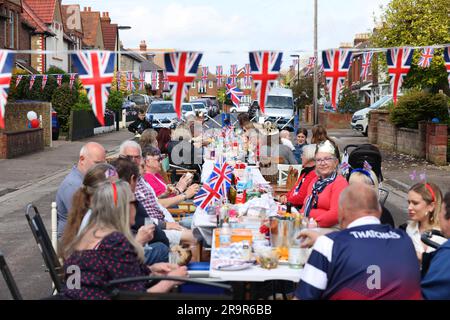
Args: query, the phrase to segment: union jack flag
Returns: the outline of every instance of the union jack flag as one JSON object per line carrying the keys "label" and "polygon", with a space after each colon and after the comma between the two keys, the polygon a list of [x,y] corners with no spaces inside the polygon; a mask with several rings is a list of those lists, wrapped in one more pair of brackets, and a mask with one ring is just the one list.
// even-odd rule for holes
{"label": "union jack flag", "polygon": [[223,83],[223,79],[225,78],[223,74],[223,67],[221,66],[216,66],[216,73],[217,83],[217,87],[222,87]]}
{"label": "union jack flag", "polygon": [[202,85],[206,90],[208,80],[208,76],[209,72],[208,67],[202,67],[202,78],[201,76],[202,81]]}
{"label": "union jack flag", "polygon": [[404,79],[410,70],[414,49],[406,47],[402,48],[388,49],[387,52],[387,56],[388,72],[390,76],[391,92],[392,90],[394,106],[395,104],[396,106],[398,93],[402,85]]}
{"label": "union jack flag", "polygon": [[129,71],[131,72],[127,72],[127,91],[133,92],[135,89],[134,85],[134,81],[133,72]]}
{"label": "union jack flag", "polygon": [[119,91],[121,86],[121,73],[119,70],[116,74],[116,79],[117,85],[116,83],[117,87],[117,91]]}
{"label": "union jack flag", "polygon": [[31,75],[30,79],[30,83],[29,90],[31,90],[33,86],[36,79],[36,75],[32,74],[34,75]]}
{"label": "union jack flag", "polygon": [[57,77],[57,83],[58,87],[61,87],[62,83],[63,76],[62,74],[58,74]]}
{"label": "union jack flag", "polygon": [[250,52],[249,54],[252,77],[254,82],[256,91],[258,95],[258,100],[261,112],[264,113],[264,109],[269,91],[274,84],[278,77],[281,68],[282,58],[283,52],[258,51],[256,52]]}
{"label": "union jack flag", "polygon": [[244,87],[247,88],[251,87],[251,79],[252,81],[251,73],[251,69],[250,64],[245,64],[244,69]]}
{"label": "union jack flag", "polygon": [[366,161],[368,160],[364,161],[363,165],[363,169],[367,171],[371,171],[372,170],[372,166]]}
{"label": "union jack flag", "polygon": [[315,57],[310,57],[308,61],[308,63],[306,67],[305,74],[305,75],[309,75],[310,73],[314,71],[314,70],[316,59]]}
{"label": "union jack flag", "polygon": [[373,52],[362,53],[362,62],[361,79],[365,79],[368,77],[372,62],[373,54]]}
{"label": "union jack flag", "polygon": [[169,82],[167,74],[164,70],[163,72],[163,90],[166,91],[170,90],[169,86]]}
{"label": "union jack flag", "polygon": [[418,66],[422,68],[429,68],[431,65],[432,60],[434,56],[434,49],[432,48],[424,48],[421,53],[421,56],[418,63]]}
{"label": "union jack flag", "polygon": [[448,75],[448,79],[449,85],[450,87],[450,46],[444,49],[444,55],[445,65]]}
{"label": "union jack flag", "polygon": [[350,66],[352,56],[352,52],[345,50],[330,50],[326,51],[323,51],[322,54],[323,63],[327,86],[331,96],[330,98],[332,106],[336,111],[339,94],[340,91],[345,82]]}
{"label": "union jack flag", "polygon": [[232,85],[230,79],[229,81],[226,85],[226,93],[229,98],[231,98],[231,99],[233,103],[236,107],[239,107],[240,103],[240,99],[243,95],[243,93],[236,85]]}
{"label": "union jack flag", "polygon": [[105,122],[104,117],[105,108],[114,74],[114,55],[106,51],[81,51],[73,55],[73,62],[78,71],[79,79],[88,93],[88,97],[92,105],[93,111],[99,122],[103,126]]}
{"label": "union jack flag", "polygon": [[348,162],[349,160],[349,156],[347,151],[345,151],[343,156],[342,158],[342,162],[340,166],[340,168],[341,172],[344,176],[348,174],[350,169],[350,166]]}
{"label": "union jack flag", "polygon": [[229,78],[231,79],[231,83],[232,85],[236,85],[237,83],[237,77],[238,69],[237,65],[231,65],[230,68],[230,74]]}
{"label": "union jack flag", "polygon": [[158,76],[158,71],[153,71],[152,74],[151,78],[151,82],[152,90],[158,90],[159,88],[158,82],[159,74]]}
{"label": "union jack flag", "polygon": [[72,90],[75,80],[75,79],[77,75],[76,73],[71,73],[70,76],[69,86],[71,90]]}
{"label": "union jack flag", "polygon": [[12,70],[14,63],[14,55],[12,52],[4,50],[0,50],[0,128],[5,129],[4,117],[5,119],[5,108],[7,101],[9,88],[12,75]]}
{"label": "union jack flag", "polygon": [[207,210],[208,208],[214,200],[219,200],[226,196],[229,189],[231,185],[231,180],[232,176],[233,168],[225,162],[224,164],[216,163],[212,172],[208,180],[204,183],[202,187],[194,199],[194,204],[198,207],[202,208],[203,210]]}
{"label": "union jack flag", "polygon": [[145,72],[140,72],[139,83],[139,90],[144,91],[145,91]]}
{"label": "union jack flag", "polygon": [[16,89],[18,87],[23,77],[23,75],[18,75],[16,79]]}
{"label": "union jack flag", "polygon": [[181,105],[188,90],[189,90],[191,83],[196,79],[198,67],[203,54],[202,53],[194,52],[172,52],[170,53],[165,53],[165,62],[168,78],[169,81],[176,112],[179,118],[181,118]]}
{"label": "union jack flag", "polygon": [[48,75],[43,75],[42,78],[41,91],[43,91],[45,87],[48,80]]}

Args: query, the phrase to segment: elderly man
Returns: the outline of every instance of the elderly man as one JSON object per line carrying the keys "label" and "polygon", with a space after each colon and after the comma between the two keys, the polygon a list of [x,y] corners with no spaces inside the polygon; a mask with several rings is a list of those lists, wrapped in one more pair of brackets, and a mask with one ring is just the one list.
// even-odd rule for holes
{"label": "elderly man", "polygon": [[58,227],[57,225],[58,238],[62,236],[67,220],[68,212],[70,211],[73,196],[77,190],[81,187],[84,177],[87,171],[98,163],[104,163],[106,160],[106,152],[103,146],[94,142],[90,142],[85,144],[80,151],[78,163],[70,172],[65,178],[59,187],[56,195],[57,211],[57,215]]}
{"label": "elderly man", "polygon": [[[138,180],[135,192],[136,199],[140,202],[147,212],[148,216],[158,220],[158,225],[160,225],[165,232],[171,246],[180,244],[181,243],[191,246],[195,246],[197,242],[193,235],[192,231],[184,228],[180,224],[176,223],[171,215],[159,202],[153,189],[141,176]],[[142,162],[142,151],[140,145],[131,140],[127,140],[120,147],[120,157],[126,157],[133,161],[141,168]]]}
{"label": "elderly man", "polygon": [[419,265],[412,242],[404,231],[380,224],[381,209],[375,191],[367,185],[361,184],[355,184],[350,186],[341,193],[339,201],[339,220],[342,231],[332,233],[319,237],[315,243],[313,250],[304,269],[299,285],[295,293],[296,299],[326,299],[337,300],[348,299],[352,300],[371,299],[403,300],[410,299],[421,299]]}
{"label": "elderly man", "polygon": [[[450,300],[450,240],[449,240],[443,244],[434,252],[430,254],[430,263],[429,268],[422,280],[422,293],[425,299],[434,300]],[[450,239],[450,193],[447,193],[444,198],[441,210],[439,214],[439,222],[442,233],[447,239]]]}

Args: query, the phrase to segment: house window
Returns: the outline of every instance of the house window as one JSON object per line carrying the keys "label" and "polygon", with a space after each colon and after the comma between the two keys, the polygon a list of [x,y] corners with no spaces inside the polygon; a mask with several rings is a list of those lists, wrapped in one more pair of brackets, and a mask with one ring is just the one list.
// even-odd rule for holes
{"label": "house window", "polygon": [[194,80],[192,83],[192,88],[195,89],[196,88],[196,84]]}
{"label": "house window", "polygon": [[9,41],[10,46],[8,47],[12,48],[15,48],[15,30],[14,26],[15,22],[15,13],[12,11],[10,11],[9,29],[10,33],[10,43]]}
{"label": "house window", "polygon": [[209,88],[212,89],[213,89],[213,81],[209,81]]}
{"label": "house window", "polygon": [[19,46],[20,46],[19,41],[19,15],[20,14],[16,13],[16,36],[17,34],[16,41],[16,48],[20,49]]}

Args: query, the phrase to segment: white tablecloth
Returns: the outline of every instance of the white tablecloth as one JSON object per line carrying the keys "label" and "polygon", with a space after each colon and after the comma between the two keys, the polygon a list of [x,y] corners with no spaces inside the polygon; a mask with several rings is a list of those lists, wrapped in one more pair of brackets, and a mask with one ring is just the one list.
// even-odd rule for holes
{"label": "white tablecloth", "polygon": [[[205,160],[202,169],[201,182],[206,182],[208,178],[209,178],[214,168],[215,162],[216,161],[210,160]],[[268,184],[268,183],[264,178],[261,173],[258,167],[251,167],[252,178],[254,184]]]}

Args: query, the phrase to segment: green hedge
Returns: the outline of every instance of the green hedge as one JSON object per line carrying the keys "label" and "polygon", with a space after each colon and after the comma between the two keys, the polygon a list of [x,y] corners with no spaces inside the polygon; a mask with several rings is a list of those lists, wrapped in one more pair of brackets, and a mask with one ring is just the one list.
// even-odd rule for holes
{"label": "green hedge", "polygon": [[449,98],[443,94],[433,94],[420,91],[411,91],[398,99],[397,107],[391,107],[390,119],[396,126],[414,129],[418,128],[418,122],[423,120],[430,121],[435,118],[439,119],[439,123],[447,123],[449,120],[448,105]]}

